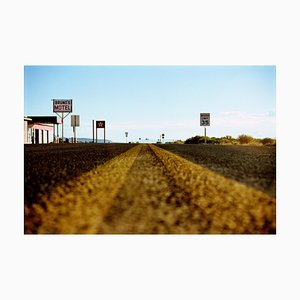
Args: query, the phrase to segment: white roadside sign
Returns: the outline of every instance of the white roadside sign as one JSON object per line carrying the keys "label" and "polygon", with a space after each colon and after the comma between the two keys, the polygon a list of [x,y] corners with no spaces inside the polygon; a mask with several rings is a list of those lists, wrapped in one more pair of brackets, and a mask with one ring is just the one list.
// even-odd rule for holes
{"label": "white roadside sign", "polygon": [[71,115],[71,126],[74,127],[79,127],[80,125],[80,120],[79,115]]}
{"label": "white roadside sign", "polygon": [[200,113],[200,126],[210,126],[210,113]]}

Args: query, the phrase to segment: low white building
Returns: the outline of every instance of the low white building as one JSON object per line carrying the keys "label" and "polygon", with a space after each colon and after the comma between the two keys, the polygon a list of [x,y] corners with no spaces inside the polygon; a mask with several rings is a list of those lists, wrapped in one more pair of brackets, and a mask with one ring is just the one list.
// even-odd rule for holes
{"label": "low white building", "polygon": [[32,119],[25,117],[24,118],[24,144],[28,144],[32,141],[28,140],[28,122],[31,121],[32,121]]}
{"label": "low white building", "polygon": [[[53,142],[53,143],[57,142],[58,138],[55,134],[55,124],[57,127],[59,123],[56,116],[29,116],[24,118],[24,144],[41,144]],[[57,130],[58,133],[58,127]]]}

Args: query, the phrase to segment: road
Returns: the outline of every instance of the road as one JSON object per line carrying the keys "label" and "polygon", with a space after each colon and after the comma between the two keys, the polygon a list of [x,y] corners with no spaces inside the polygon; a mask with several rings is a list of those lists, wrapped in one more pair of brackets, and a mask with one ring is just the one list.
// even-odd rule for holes
{"label": "road", "polygon": [[273,197],[276,197],[276,146],[270,146],[236,145],[232,145],[188,144],[181,145],[179,144],[162,144],[158,146],[179,155],[193,162],[225,176],[259,190]]}
{"label": "road", "polygon": [[212,234],[235,233],[241,234],[246,233],[276,233],[276,198],[189,161],[173,153],[152,145],[138,145],[87,171],[56,186],[48,193],[41,194],[39,200],[29,205],[25,205],[25,233],[79,233],[136,234],[150,234],[154,233],[169,234],[195,234],[208,233]]}

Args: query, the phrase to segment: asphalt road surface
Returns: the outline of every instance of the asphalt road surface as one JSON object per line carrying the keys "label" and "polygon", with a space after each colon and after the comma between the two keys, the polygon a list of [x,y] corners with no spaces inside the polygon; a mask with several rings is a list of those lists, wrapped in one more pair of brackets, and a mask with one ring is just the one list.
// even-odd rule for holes
{"label": "asphalt road surface", "polygon": [[183,145],[177,144],[164,144],[158,146],[164,149],[170,151],[183,157],[188,160],[221,174],[226,177],[233,179],[266,193],[273,197],[276,197],[276,147],[274,146],[231,145],[221,145],[197,144],[199,145],[187,144]]}
{"label": "asphalt road surface", "polygon": [[[77,170],[76,176],[64,176],[62,181],[55,179],[51,181],[48,176],[51,188],[46,187],[46,180],[41,177],[36,181],[35,186],[42,182],[43,188],[39,188],[39,193],[28,195],[33,188],[25,188],[25,233],[61,233],[65,234],[74,233],[142,234],[152,234],[156,233],[167,234],[194,234],[209,233],[213,234],[232,233],[264,233],[276,233],[276,201],[274,197],[187,160],[175,154],[152,145],[119,145],[111,151],[110,155],[102,149],[109,146],[90,147],[91,152],[99,150],[107,159],[99,159],[97,164],[80,172]],[[33,146],[25,156],[26,182],[30,187],[32,168],[28,162],[29,156],[32,160],[34,156]],[[80,160],[89,155],[89,147],[77,146],[78,152],[75,160]],[[60,166],[55,169],[57,173],[66,174],[58,170],[64,166],[64,160],[61,156]],[[49,150],[45,149],[39,150],[45,154]],[[51,165],[47,164],[42,168],[46,169]]]}

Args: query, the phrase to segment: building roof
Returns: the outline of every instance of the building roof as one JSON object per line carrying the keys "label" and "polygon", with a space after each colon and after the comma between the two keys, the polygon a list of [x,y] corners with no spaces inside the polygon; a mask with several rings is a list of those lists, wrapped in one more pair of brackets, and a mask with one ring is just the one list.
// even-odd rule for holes
{"label": "building roof", "polygon": [[57,116],[27,116],[26,118],[32,119],[30,121],[30,122],[37,123],[55,124],[59,124],[61,123],[57,120]]}

